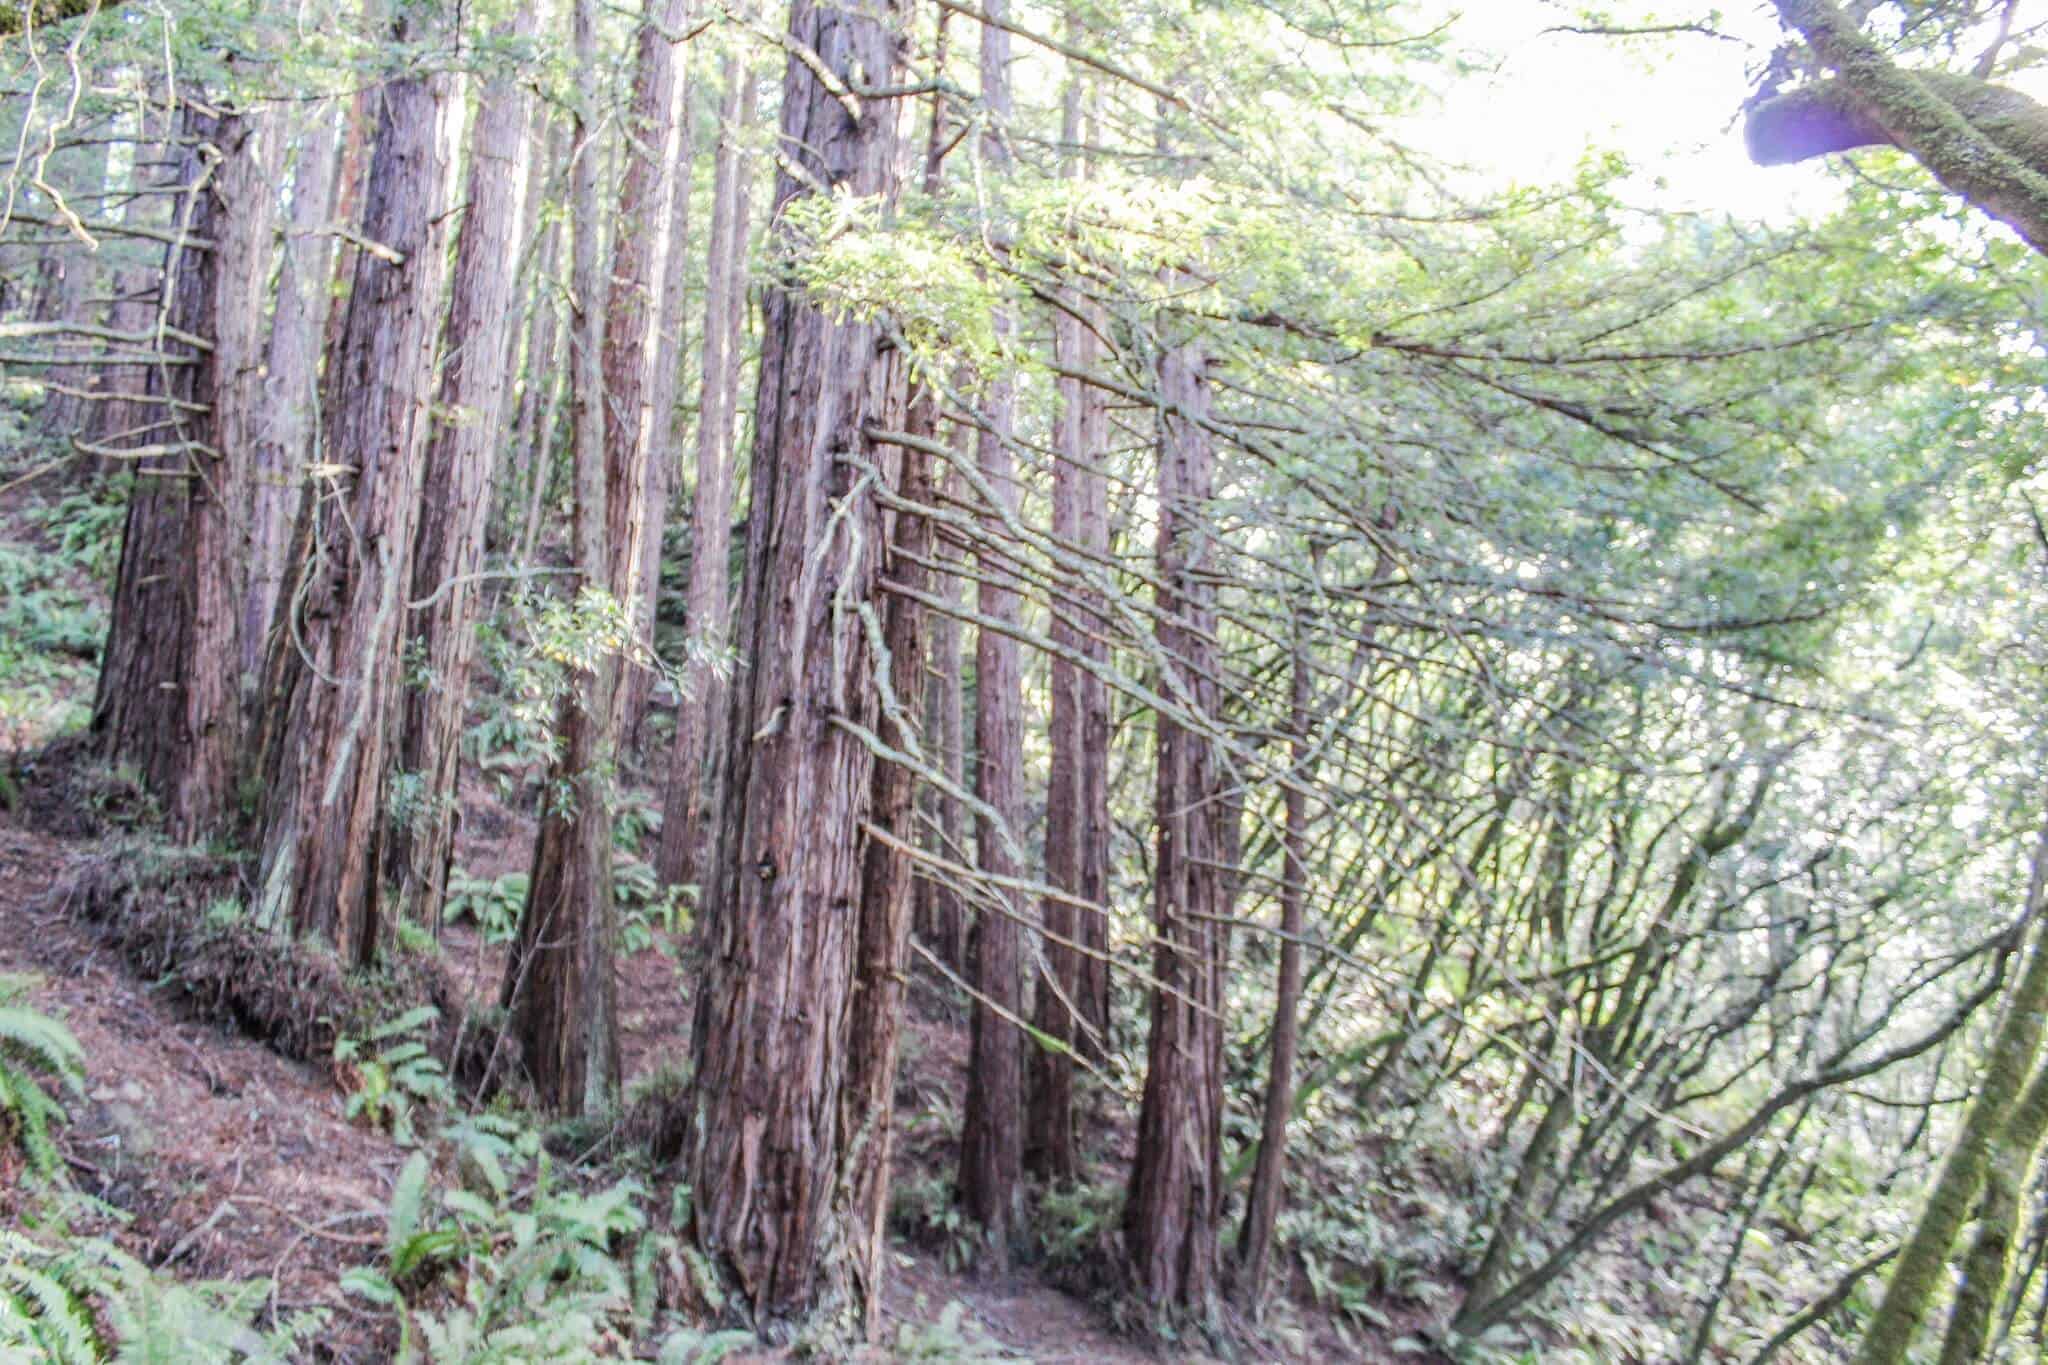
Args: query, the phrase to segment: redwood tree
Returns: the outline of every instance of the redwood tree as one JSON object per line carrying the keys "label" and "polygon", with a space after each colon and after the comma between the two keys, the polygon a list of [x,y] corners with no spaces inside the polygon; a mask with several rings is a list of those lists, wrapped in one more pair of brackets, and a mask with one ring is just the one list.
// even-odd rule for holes
{"label": "redwood tree", "polygon": [[[984,623],[977,632],[975,792],[982,804],[976,819],[978,867],[993,877],[1015,878],[1023,872],[1014,842],[1022,810],[1022,679],[1018,643],[1002,626],[1016,627],[1022,606],[1006,560],[1005,518],[1015,518],[1019,501],[1010,446],[1014,421],[1014,382],[1000,368],[987,379],[976,461],[992,505],[982,510],[987,529],[978,558],[978,609]],[[1010,889],[992,883],[975,924],[971,971],[975,992],[960,1164],[960,1196],[967,1211],[984,1229],[984,1256],[997,1268],[1005,1267],[1021,1188],[1023,1132],[1022,1055],[1019,900]],[[986,0],[980,54],[981,90],[991,118],[982,146],[983,160],[999,171],[1007,166],[1009,34],[1003,27],[1005,0]],[[1009,334],[1009,318],[999,313],[994,323],[998,337]]]}
{"label": "redwood tree", "polygon": [[[406,614],[446,272],[443,151],[438,129],[442,78],[406,71],[378,90],[375,146],[363,189],[362,237],[386,249],[354,252],[353,278],[325,374],[321,464],[298,515],[267,671],[263,798],[256,839],[262,861],[257,904],[260,921],[329,940],[351,961],[368,962],[379,939],[379,838],[388,733],[396,712]],[[400,9],[392,34],[401,50],[421,37],[411,11]]]}
{"label": "redwood tree", "polygon": [[259,322],[270,203],[250,118],[194,99],[181,110],[185,193],[176,211],[180,231],[165,256],[169,364],[149,366],[146,393],[158,409],[151,417],[161,438],[150,445],[129,508],[92,728],[108,761],[133,763],[161,803],[173,838],[192,840],[222,831],[231,820],[241,744],[238,625],[244,564],[239,532],[248,486],[248,455],[260,369]]}
{"label": "redwood tree", "polygon": [[[1048,977],[1037,994],[1034,1025],[1052,1044],[1032,1050],[1026,1160],[1037,1175],[1069,1181],[1081,1173],[1075,1142],[1074,1054],[1102,1056],[1108,1029],[1107,962],[1109,705],[1106,683],[1062,652],[1050,660],[1051,702],[1048,729],[1051,757],[1045,836],[1046,881],[1066,894],[1043,899]],[[1059,402],[1052,498],[1052,533],[1082,566],[1051,614],[1052,642],[1101,666],[1109,661],[1100,596],[1084,576],[1100,567],[1107,554],[1106,482],[1098,468],[1104,412],[1100,392],[1085,380],[1098,358],[1097,323],[1077,288],[1062,293],[1053,326]],[[1081,77],[1071,75],[1063,106],[1062,142],[1079,147],[1084,136]],[[1079,157],[1071,157],[1066,171],[1077,178],[1084,167]]]}
{"label": "redwood tree", "polygon": [[[863,1234],[852,1186],[886,1181],[877,1144],[847,1141],[845,1128],[871,1116],[841,1114],[855,1009],[880,1007],[872,993],[855,996],[862,830],[869,817],[878,710],[875,661],[858,608],[874,602],[883,527],[869,424],[888,413],[899,366],[875,322],[834,314],[785,281],[766,298],[740,645],[751,665],[736,683],[728,711],[726,795],[705,907],[706,957],[698,1000],[693,1130],[689,1166],[697,1237],[730,1274],[759,1325],[825,1310],[861,1319],[885,1269],[877,1240]],[[777,219],[810,192],[890,197],[895,188],[900,100],[852,96],[847,87],[890,87],[900,78],[903,13],[894,0],[794,0],[783,92]],[[868,1093],[890,1094],[882,1076]]]}
{"label": "redwood tree", "polygon": [[1165,351],[1157,368],[1160,399],[1157,566],[1157,643],[1165,673],[1162,689],[1181,709],[1157,715],[1154,988],[1151,995],[1146,1077],[1123,1224],[1137,1296],[1163,1314],[1210,1322],[1217,1310],[1222,1084],[1219,1065],[1222,933],[1217,920],[1229,912],[1220,776],[1212,738],[1187,724],[1182,715],[1210,720],[1219,714],[1212,550],[1205,513],[1214,481],[1215,455],[1206,423],[1211,399],[1205,358],[1198,344],[1181,344]]}
{"label": "redwood tree", "polygon": [[707,774],[715,726],[723,719],[725,689],[714,660],[728,640],[730,531],[733,496],[733,445],[746,305],[745,271],[751,163],[740,142],[755,116],[756,77],[729,60],[714,168],[712,219],[707,246],[706,298],[692,518],[692,541],[685,619],[694,650],[683,666],[656,871],[665,886],[697,882],[702,874]]}
{"label": "redwood tree", "polygon": [[[314,107],[299,139],[291,172],[290,204],[279,252],[275,302],[265,352],[262,409],[253,457],[248,536],[248,585],[242,613],[242,668],[252,676],[261,672],[283,570],[287,534],[297,511],[299,484],[309,452],[309,433],[316,410],[317,342],[324,329],[329,299],[326,288],[329,239],[324,234],[332,207],[341,110],[325,103]],[[281,134],[289,125],[280,119],[272,126]]]}
{"label": "redwood tree", "polygon": [[[408,689],[404,697],[396,767],[412,783],[415,795],[390,826],[394,846],[385,860],[399,892],[400,913],[419,921],[438,921],[455,837],[459,746],[474,650],[480,568],[508,384],[516,230],[520,220],[519,165],[524,156],[528,118],[525,95],[510,71],[494,74],[481,93],[471,135],[467,198],[456,250],[436,423],[427,451],[418,530],[413,553],[411,597],[416,604],[409,626]],[[523,8],[507,27],[515,42],[531,37],[535,15]]]}
{"label": "redwood tree", "polygon": [[[558,711],[558,742],[533,853],[527,898],[501,992],[541,1102],[564,1113],[586,1113],[609,1105],[620,1079],[614,967],[616,924],[612,881],[611,774],[621,709],[619,655],[609,651],[580,672]],[[629,246],[623,276],[617,259],[605,313],[599,315],[597,176],[592,109],[578,107],[571,197],[573,222],[571,375],[574,481],[573,551],[579,586],[623,602],[637,557],[645,458],[639,390],[646,325],[644,262],[636,263]],[[590,0],[577,0],[574,23],[578,63],[586,71],[595,67],[594,16]]]}

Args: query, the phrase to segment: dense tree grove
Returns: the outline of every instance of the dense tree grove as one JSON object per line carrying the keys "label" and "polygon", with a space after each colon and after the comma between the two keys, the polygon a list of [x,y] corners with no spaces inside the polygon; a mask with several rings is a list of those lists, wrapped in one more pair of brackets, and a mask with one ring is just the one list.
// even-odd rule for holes
{"label": "dense tree grove", "polygon": [[[1538,6],[1561,86],[1575,61],[1680,63],[1742,44],[1720,132],[1804,187],[1797,208],[1677,207],[1686,162],[1644,166],[1592,144],[1558,181],[1440,153],[1447,100],[1503,58],[1484,22],[1424,0],[798,0],[759,2],[20,0],[0,6],[0,732],[59,800],[127,812],[69,899],[119,902],[104,931],[215,1016],[324,1062],[401,1147],[382,1266],[341,1280],[370,1351],[458,1359],[696,1358],[757,1339],[830,1357],[913,1348],[890,1280],[915,1248],[971,1282],[1041,1279],[1089,1299],[1116,1334],[1236,1358],[1967,1361],[2038,1356],[2048,1327],[2048,528],[2041,305],[2048,209],[2048,17],[2030,0],[1782,0],[1729,17],[1654,4]],[[0,1344],[48,1338],[73,1293],[92,1359],[133,1328],[116,1271],[82,1289],[54,1218],[0,1244]],[[18,1057],[40,1057],[0,989],[0,1128],[56,1184]],[[497,1204],[611,1180],[575,1214],[477,1231]],[[315,1350],[271,1294],[234,1329]]]}

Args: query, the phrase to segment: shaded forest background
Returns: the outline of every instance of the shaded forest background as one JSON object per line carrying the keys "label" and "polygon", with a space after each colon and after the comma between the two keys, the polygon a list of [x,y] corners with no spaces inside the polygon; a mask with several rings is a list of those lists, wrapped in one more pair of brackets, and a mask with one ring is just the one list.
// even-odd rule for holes
{"label": "shaded forest background", "polygon": [[1746,41],[1752,79],[1726,96],[1759,164],[1836,158],[1823,207],[1766,221],[1661,207],[1656,173],[1592,146],[1562,184],[1471,173],[1410,135],[1492,59],[1484,24],[1429,4],[793,2],[21,1],[0,10],[0,1005],[0,1349],[51,1359],[1357,1358],[1958,1361],[2038,1356],[2047,1325],[2048,811],[2044,811],[2041,260],[2048,247],[2048,113],[2026,93],[2045,52],[2025,0],[1781,1],[1740,21],[1649,7],[1552,6],[1571,40],[1653,61]]}

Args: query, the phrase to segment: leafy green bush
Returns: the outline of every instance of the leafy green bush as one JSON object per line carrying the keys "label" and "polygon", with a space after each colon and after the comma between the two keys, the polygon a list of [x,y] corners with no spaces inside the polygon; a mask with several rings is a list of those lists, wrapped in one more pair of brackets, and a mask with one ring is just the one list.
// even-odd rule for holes
{"label": "leafy green bush", "polygon": [[120,475],[95,488],[70,492],[56,501],[31,508],[25,518],[53,543],[48,551],[64,564],[80,569],[102,583],[110,582],[118,560],[132,478]]}
{"label": "leafy green bush", "polygon": [[16,1002],[30,984],[24,977],[0,976],[0,1138],[19,1146],[30,1170],[45,1180],[62,1180],[63,1158],[54,1145],[52,1131],[67,1115],[46,1084],[76,1092],[82,1089],[83,1053],[75,1038],[60,1021]]}
{"label": "leafy green bush", "polygon": [[445,1069],[418,1035],[438,1022],[440,1015],[433,1006],[419,1006],[372,1030],[363,1040],[345,1036],[336,1042],[333,1058],[350,1092],[345,1109],[350,1118],[366,1115],[375,1126],[388,1129],[399,1143],[410,1146],[416,1139],[413,1117],[416,1108],[441,1109],[453,1099]]}
{"label": "leafy green bush", "polygon": [[621,1245],[645,1229],[641,1186],[629,1179],[587,1195],[558,1181],[537,1133],[492,1116],[476,1116],[448,1130],[460,1183],[448,1187],[432,1185],[433,1163],[425,1150],[413,1153],[394,1186],[381,1263],[353,1268],[342,1277],[344,1290],[396,1315],[401,1333],[400,1360],[465,1363],[588,1360],[634,1309],[631,1268],[637,1259],[618,1254]]}
{"label": "leafy green bush", "polygon": [[968,1318],[963,1304],[956,1299],[948,1302],[934,1321],[927,1323],[906,1323],[898,1327],[893,1358],[900,1362],[927,1362],[931,1365],[988,1365],[1019,1358],[988,1337],[973,1320]]}
{"label": "leafy green bush", "polygon": [[462,868],[456,868],[450,874],[443,915],[449,920],[468,919],[477,926],[488,943],[507,942],[515,935],[528,891],[529,879],[525,872],[508,872],[492,880],[475,877]]}
{"label": "leafy green bush", "polygon": [[41,1361],[56,1365],[93,1365],[112,1360],[139,1365],[282,1365],[297,1344],[311,1336],[325,1319],[321,1313],[298,1315],[269,1332],[258,1331],[251,1323],[269,1293],[269,1282],[182,1281],[160,1274],[104,1239],[61,1236],[48,1246],[14,1229],[0,1229],[0,1359]]}
{"label": "leafy green bush", "polygon": [[81,726],[89,715],[90,686],[106,626],[105,611],[89,594],[64,581],[68,572],[58,557],[0,544],[0,739],[10,730],[33,732],[32,738]]}

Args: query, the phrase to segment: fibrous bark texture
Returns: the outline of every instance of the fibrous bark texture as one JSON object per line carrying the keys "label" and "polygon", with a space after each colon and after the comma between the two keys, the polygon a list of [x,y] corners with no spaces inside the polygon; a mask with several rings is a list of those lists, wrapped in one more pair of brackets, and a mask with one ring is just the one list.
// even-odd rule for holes
{"label": "fibrous bark texture", "polygon": [[[311,427],[317,410],[317,343],[324,330],[328,304],[328,225],[334,190],[340,109],[324,104],[311,111],[291,171],[291,197],[280,254],[275,300],[266,352],[263,403],[251,477],[249,533],[249,580],[242,613],[242,667],[252,679],[261,672],[283,571],[288,531],[296,516]],[[280,121],[275,127],[282,134],[288,127]]]}
{"label": "fibrous bark texture", "polygon": [[683,666],[656,871],[665,886],[699,882],[707,839],[705,793],[715,732],[724,715],[725,690],[716,661],[728,643],[729,596],[734,434],[746,306],[745,272],[750,174],[742,139],[755,118],[756,77],[728,60],[719,139],[715,156],[712,216],[708,240],[702,371],[695,452],[696,472],[692,501],[692,543],[685,622],[693,647]]}
{"label": "fibrous bark texture", "polygon": [[[1217,1224],[1220,1209],[1221,1079],[1220,1071],[1221,937],[1216,918],[1227,913],[1228,888],[1221,868],[1224,812],[1212,739],[1169,714],[1157,716],[1154,990],[1151,997],[1146,1079],[1123,1226],[1138,1298],[1162,1314],[1204,1322],[1214,1320],[1218,1283]],[[1180,345],[1166,351],[1159,364],[1160,418],[1158,497],[1158,643],[1168,676],[1165,691],[1196,717],[1219,714],[1211,552],[1204,513],[1213,485],[1215,456],[1205,422],[1210,404],[1206,362],[1198,346]]]}
{"label": "fibrous bark texture", "polygon": [[258,316],[265,265],[269,201],[250,119],[194,102],[182,112],[187,193],[177,213],[188,237],[210,243],[206,250],[182,243],[170,246],[165,265],[171,354],[191,363],[149,367],[148,393],[157,408],[151,417],[163,453],[144,462],[131,498],[93,727],[109,761],[133,763],[161,802],[172,836],[189,841],[224,830],[231,818],[241,744],[238,632],[243,549],[239,533],[247,487],[247,456],[259,382]]}
{"label": "fibrous bark texture", "polygon": [[[608,1106],[620,1079],[616,1002],[611,793],[619,695],[620,658],[610,653],[579,673],[558,712],[556,754],[532,858],[527,899],[501,992],[541,1103],[564,1113],[589,1113]],[[640,351],[608,346],[608,328],[624,303],[626,331],[632,331],[632,301],[619,299],[617,280],[605,314],[598,313],[598,180],[592,141],[597,120],[579,108],[571,196],[573,209],[571,367],[572,433],[575,498],[573,549],[580,588],[618,599],[637,556],[644,444],[635,438],[640,415],[634,400],[628,422],[607,423],[606,410],[614,363],[636,368]],[[576,54],[587,69],[595,64],[595,19],[591,0],[579,0],[574,15]]]}
{"label": "fibrous bark texture", "polygon": [[[515,81],[499,77],[482,90],[472,131],[468,189],[456,251],[435,427],[426,453],[421,516],[413,552],[411,598],[418,603],[409,620],[407,676],[396,765],[414,791],[390,828],[392,848],[384,859],[398,891],[398,913],[417,922],[438,924],[456,832],[459,746],[475,645],[480,570],[508,378],[516,231],[520,215],[518,166],[525,152],[526,96]],[[508,28],[516,40],[532,36],[534,11],[521,9]]]}
{"label": "fibrous bark texture", "polygon": [[[1043,900],[1048,976],[1036,996],[1035,1027],[1054,1043],[1032,1053],[1026,1161],[1035,1173],[1058,1181],[1079,1176],[1073,1055],[1101,1056],[1107,1029],[1106,921],[1108,888],[1108,692],[1100,676],[1058,652],[1051,661],[1050,774],[1046,815],[1045,856],[1047,881],[1067,894]],[[1061,371],[1052,500],[1053,535],[1072,550],[1080,569],[1053,608],[1050,633],[1054,643],[1100,665],[1108,663],[1100,595],[1086,584],[1107,551],[1106,484],[1098,468],[1101,410],[1100,392],[1082,380],[1098,359],[1097,333],[1083,322],[1088,306],[1077,290],[1067,289],[1054,323],[1055,362]],[[1065,98],[1062,141],[1079,147],[1084,136],[1080,78],[1074,75]]]}
{"label": "fibrous bark texture", "polygon": [[[973,961],[975,994],[960,1162],[959,1194],[966,1211],[984,1230],[983,1260],[992,1270],[1007,1268],[1010,1241],[1019,1216],[1024,1128],[1021,1019],[1020,898],[1005,886],[990,884],[975,927]],[[976,823],[978,867],[993,877],[1015,879],[1024,872],[1015,840],[1022,816],[1022,675],[1018,643],[1012,634],[985,625],[976,632],[976,792],[982,804]],[[987,531],[979,561],[979,613],[986,622],[1016,628],[1022,606],[1006,558],[1006,520],[1015,520],[1019,503],[1011,446],[1016,390],[1006,373],[988,378],[977,445],[977,467],[993,505],[981,510]],[[981,154],[993,168],[1007,167],[1009,35],[998,25],[1005,15],[1003,0],[984,0],[992,21],[982,27],[980,66],[983,99],[991,115]],[[993,322],[997,336],[1007,337],[1011,320],[1000,311]]]}
{"label": "fibrous bark texture", "polygon": [[1233,1289],[1239,1303],[1255,1313],[1263,1300],[1278,1214],[1284,1202],[1287,1137],[1294,1101],[1294,1069],[1299,1040],[1307,879],[1307,802],[1304,787],[1310,779],[1310,708],[1312,679],[1306,624],[1298,607],[1293,622],[1289,723],[1292,769],[1283,797],[1282,872],[1279,957],[1268,1073],[1257,1161],[1242,1227],[1236,1244]]}
{"label": "fibrous bark texture", "polygon": [[[887,1177],[873,1168],[878,1145],[848,1139],[874,1116],[843,1111],[858,945],[862,828],[869,816],[873,757],[867,740],[879,722],[874,660],[859,612],[874,602],[882,532],[868,423],[887,412],[898,367],[874,324],[834,316],[785,286],[766,299],[741,637],[749,668],[736,683],[728,718],[726,795],[705,911],[706,961],[697,1014],[694,1119],[689,1167],[699,1241],[730,1273],[759,1324],[834,1309],[862,1321],[883,1269],[854,1200],[860,1185]],[[782,90],[782,153],[807,173],[778,176],[777,210],[817,185],[858,197],[894,191],[899,100],[841,102],[803,59],[791,58]],[[902,13],[895,3],[795,0],[790,17],[791,51],[813,56],[840,84],[887,86],[899,78]]]}
{"label": "fibrous bark texture", "polygon": [[[259,921],[328,940],[349,960],[368,962],[377,952],[381,869],[377,859],[388,736],[393,727],[433,383],[433,359],[446,277],[440,77],[407,74],[386,83],[378,93],[378,134],[365,190],[362,233],[397,256],[358,251],[337,345],[328,355],[322,421],[323,466],[306,491],[294,534],[267,671],[264,795],[259,822]],[[401,45],[417,37],[403,17],[393,27]]]}

